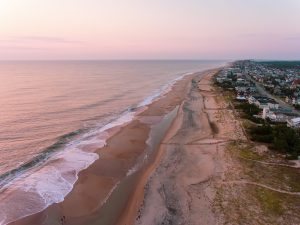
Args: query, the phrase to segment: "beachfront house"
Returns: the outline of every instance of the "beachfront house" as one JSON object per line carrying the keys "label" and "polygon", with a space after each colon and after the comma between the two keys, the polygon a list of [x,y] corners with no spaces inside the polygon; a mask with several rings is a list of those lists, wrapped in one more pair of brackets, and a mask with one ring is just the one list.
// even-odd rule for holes
{"label": "beachfront house", "polygon": [[268,99],[267,101],[269,102],[267,103],[269,108],[272,109],[278,109],[279,108],[279,104],[273,99]]}
{"label": "beachfront house", "polygon": [[249,104],[254,104],[256,102],[256,98],[259,96],[249,96],[248,101]]}
{"label": "beachfront house", "polygon": [[263,114],[262,118],[264,119],[268,119],[273,122],[278,123],[283,123],[287,122],[290,118],[291,117],[285,114],[272,111],[268,110],[267,111],[264,107]]}
{"label": "beachfront house", "polygon": [[290,127],[295,128],[299,128],[300,126],[300,117],[298,117],[288,120],[287,121],[287,126]]}
{"label": "beachfront house", "polygon": [[272,109],[277,109],[279,108],[279,104],[273,99],[265,97],[259,96],[250,96],[248,100],[249,104],[253,104],[260,108],[261,109],[267,108]]}
{"label": "beachfront house", "polygon": [[236,97],[237,102],[238,101],[243,101],[241,102],[247,101],[247,98],[242,94],[238,94]]}
{"label": "beachfront house", "polygon": [[293,98],[292,100],[292,104],[295,105],[300,105],[300,98]]}

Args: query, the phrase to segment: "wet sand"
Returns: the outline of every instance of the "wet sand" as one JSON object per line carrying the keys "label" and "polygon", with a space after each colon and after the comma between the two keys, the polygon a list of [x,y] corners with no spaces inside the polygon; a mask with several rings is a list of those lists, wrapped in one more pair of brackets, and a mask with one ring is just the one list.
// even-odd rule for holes
{"label": "wet sand", "polygon": [[[158,165],[160,156],[162,153],[161,149],[157,151],[158,145],[166,134],[170,135],[172,128],[167,131],[173,118],[165,118],[165,116],[174,111],[182,102],[190,88],[191,80],[195,75],[186,76],[186,77],[175,84],[170,92],[150,105],[128,124],[122,127],[114,128],[110,130],[113,135],[107,142],[107,146],[97,150],[100,158],[87,168],[79,173],[79,177],[72,191],[68,194],[63,202],[52,205],[41,212],[11,223],[11,225],[33,225],[38,224],[45,225],[68,224],[72,225],[87,224],[130,224],[134,223],[139,207],[143,199],[143,187],[153,169]],[[135,173],[127,174],[136,165],[145,159],[145,154],[149,154],[145,163],[141,165]],[[150,131],[157,126],[157,132]],[[152,146],[148,147],[151,142]]]}

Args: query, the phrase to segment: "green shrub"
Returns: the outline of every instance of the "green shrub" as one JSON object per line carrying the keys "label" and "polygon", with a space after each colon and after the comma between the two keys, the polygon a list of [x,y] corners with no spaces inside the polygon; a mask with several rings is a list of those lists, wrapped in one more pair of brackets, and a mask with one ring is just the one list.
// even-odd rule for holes
{"label": "green shrub", "polygon": [[268,124],[264,124],[263,126],[259,126],[253,127],[248,130],[251,138],[251,140],[261,142],[267,143],[271,143],[272,145],[272,149],[282,153],[290,155],[289,156],[289,158],[293,158],[293,159],[297,158],[300,153],[300,137],[298,132],[293,129],[288,127],[285,125],[279,125],[273,126],[273,127]]}
{"label": "green shrub", "polygon": [[259,114],[262,110],[256,106],[248,103],[242,103],[238,105],[237,104],[236,109],[240,109],[246,114],[249,116],[251,116]]}

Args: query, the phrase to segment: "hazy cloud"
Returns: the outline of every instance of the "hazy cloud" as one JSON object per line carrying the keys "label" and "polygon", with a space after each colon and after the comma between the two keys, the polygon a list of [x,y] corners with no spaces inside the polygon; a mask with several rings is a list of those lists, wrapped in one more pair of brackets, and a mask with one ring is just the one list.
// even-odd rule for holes
{"label": "hazy cloud", "polygon": [[298,41],[299,40],[300,42],[300,35],[294,35],[296,36],[292,36],[284,38],[285,40],[289,40]]}
{"label": "hazy cloud", "polygon": [[49,49],[47,48],[37,48],[33,47],[21,46],[16,46],[12,45],[6,46],[1,46],[0,44],[0,50],[37,50],[39,51]]}
{"label": "hazy cloud", "polygon": [[20,42],[34,42],[51,43],[59,43],[63,44],[82,43],[84,42],[78,41],[65,39],[60,37],[46,36],[15,36],[0,40],[2,42],[11,42],[15,43]]}

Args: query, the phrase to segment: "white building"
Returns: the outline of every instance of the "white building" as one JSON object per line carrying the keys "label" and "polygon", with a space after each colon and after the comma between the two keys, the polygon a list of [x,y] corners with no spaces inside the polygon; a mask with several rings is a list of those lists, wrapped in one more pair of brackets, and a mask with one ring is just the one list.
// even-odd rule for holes
{"label": "white building", "polygon": [[248,98],[248,100],[249,104],[253,104],[260,108],[261,109],[267,108],[272,109],[278,109],[279,107],[279,105],[275,100],[264,97],[256,96],[252,96]]}
{"label": "white building", "polygon": [[288,120],[292,117],[285,114],[278,112],[271,111],[270,109],[266,107],[266,108],[263,109],[262,118],[265,119],[269,119],[273,122],[278,122],[283,123],[288,121]]}
{"label": "white building", "polygon": [[300,117],[298,117],[288,120],[287,121],[287,126],[294,128],[296,128],[300,127]]}

